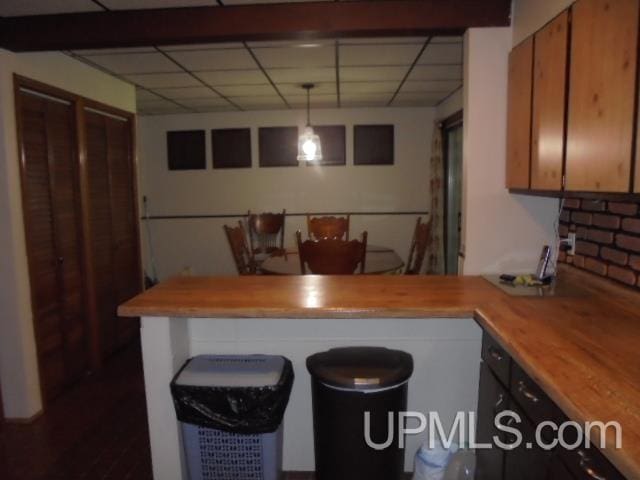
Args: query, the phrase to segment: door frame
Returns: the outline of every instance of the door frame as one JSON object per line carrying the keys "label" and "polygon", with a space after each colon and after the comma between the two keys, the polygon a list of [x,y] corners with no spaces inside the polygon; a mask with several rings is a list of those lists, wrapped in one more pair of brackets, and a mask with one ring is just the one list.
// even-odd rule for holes
{"label": "door frame", "polygon": [[448,151],[449,147],[447,134],[450,130],[462,126],[463,122],[463,109],[458,111],[447,117],[440,122],[440,127],[442,139],[443,178],[443,246],[444,266],[445,274],[448,269],[448,200],[449,187],[448,183],[450,162],[449,161]]}

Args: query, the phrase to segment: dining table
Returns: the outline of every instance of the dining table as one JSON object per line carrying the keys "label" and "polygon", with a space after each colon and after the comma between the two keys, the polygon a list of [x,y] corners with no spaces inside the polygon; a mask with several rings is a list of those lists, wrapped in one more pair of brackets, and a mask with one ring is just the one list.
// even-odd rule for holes
{"label": "dining table", "polygon": [[[364,274],[385,274],[400,273],[404,265],[404,261],[392,248],[374,245],[367,245]],[[301,270],[299,254],[296,249],[285,249],[284,251],[276,252],[270,255],[266,256],[259,266],[262,273],[276,275],[301,275]]]}

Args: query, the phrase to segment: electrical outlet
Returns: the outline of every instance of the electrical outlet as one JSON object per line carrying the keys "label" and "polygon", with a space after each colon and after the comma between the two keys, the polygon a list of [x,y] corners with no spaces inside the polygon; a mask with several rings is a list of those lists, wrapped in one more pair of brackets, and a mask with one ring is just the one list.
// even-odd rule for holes
{"label": "electrical outlet", "polygon": [[576,245],[576,234],[575,232],[571,232],[568,234],[568,238],[564,241],[570,246],[570,248],[567,252],[568,255],[575,255]]}

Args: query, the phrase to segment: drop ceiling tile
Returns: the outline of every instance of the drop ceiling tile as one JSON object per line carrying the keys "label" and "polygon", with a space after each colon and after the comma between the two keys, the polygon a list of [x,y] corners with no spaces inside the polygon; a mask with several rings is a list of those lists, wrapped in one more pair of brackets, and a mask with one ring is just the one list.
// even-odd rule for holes
{"label": "drop ceiling tile", "polygon": [[155,73],[179,72],[183,70],[160,53],[156,52],[154,53],[116,54],[84,56],[86,59],[114,73],[119,74]]}
{"label": "drop ceiling tile", "polygon": [[402,80],[406,74],[409,68],[408,66],[397,66],[391,67],[388,66],[384,67],[340,67],[340,81],[383,81]]}
{"label": "drop ceiling tile", "polygon": [[225,106],[213,106],[195,107],[195,110],[199,113],[211,113],[220,112],[237,111],[238,109],[232,105],[228,104]]}
{"label": "drop ceiling tile", "polygon": [[255,69],[250,70],[223,70],[197,73],[198,77],[208,84],[213,86],[224,85],[251,85],[264,84],[267,80],[261,70]]}
{"label": "drop ceiling tile", "polygon": [[172,106],[174,107],[160,108],[156,108],[140,110],[137,112],[139,116],[170,115],[175,114],[181,114],[190,113],[193,111],[182,108],[178,106]]}
{"label": "drop ceiling tile", "polygon": [[462,80],[463,76],[463,70],[462,65],[456,66],[428,66],[416,65],[409,76],[407,80]]}
{"label": "drop ceiling tile", "polygon": [[381,93],[375,94],[362,94],[346,93],[341,95],[341,106],[352,105],[373,105],[377,106],[386,105],[392,97],[392,94],[385,94]]}
{"label": "drop ceiling tile", "polygon": [[101,0],[101,3],[111,10],[130,10],[143,9],[166,8],[193,7],[198,6],[216,6],[218,5],[210,0]]}
{"label": "drop ceiling tile", "polygon": [[215,97],[213,98],[203,98],[181,99],[179,103],[188,107],[193,108],[223,107],[226,107],[231,105],[228,101],[220,97]]}
{"label": "drop ceiling tile", "polygon": [[374,44],[378,45],[383,44],[418,44],[422,46],[428,37],[374,37],[372,38],[360,38],[340,39],[339,41],[340,45],[367,45]]}
{"label": "drop ceiling tile", "polygon": [[444,80],[446,81],[406,81],[402,87],[401,92],[405,93],[416,92],[450,93],[463,85],[460,80],[454,80],[450,81]]}
{"label": "drop ceiling tile", "polygon": [[187,73],[160,73],[158,74],[146,74],[126,75],[125,78],[132,82],[151,89],[156,88],[179,87],[201,86],[201,83]]}
{"label": "drop ceiling tile", "polygon": [[144,89],[140,88],[136,88],[136,100],[138,101],[153,100],[159,100],[160,98],[155,94],[151,91]]}
{"label": "drop ceiling tile", "polygon": [[172,102],[166,100],[160,99],[154,100],[137,100],[136,105],[138,110],[147,111],[153,110],[154,111],[164,110],[179,109],[185,111],[189,110],[185,107],[182,107]]}
{"label": "drop ceiling tile", "polygon": [[352,94],[387,93],[391,94],[395,92],[401,83],[397,81],[395,82],[341,82],[340,89],[342,94]]}
{"label": "drop ceiling tile", "polygon": [[55,14],[79,12],[102,11],[103,9],[90,0],[49,0],[45,1],[39,0],[2,0],[0,3],[0,16],[19,16],[34,15]]}
{"label": "drop ceiling tile", "polygon": [[283,100],[278,96],[274,95],[272,96],[247,96],[229,97],[230,100],[244,109],[248,110],[257,109],[285,109],[287,108]]}
{"label": "drop ceiling tile", "polygon": [[440,44],[429,44],[418,61],[418,64],[463,64],[463,45],[459,43],[442,43]]}
{"label": "drop ceiling tile", "polygon": [[406,65],[408,66],[414,62],[423,45],[418,44],[410,45],[352,45],[340,47],[340,66],[351,66]]}
{"label": "drop ceiling tile", "polygon": [[[337,94],[322,94],[320,95],[315,95],[311,97],[311,108],[333,108],[337,107]],[[302,95],[285,95],[285,98],[292,108],[306,108],[306,96]],[[313,112],[312,114],[312,121],[313,119]]]}
{"label": "drop ceiling tile", "polygon": [[260,85],[232,85],[215,87],[217,91],[226,96],[241,96],[245,97],[256,96],[270,96],[277,95],[272,85],[268,84],[264,84]]}
{"label": "drop ceiling tile", "polygon": [[160,88],[154,89],[154,91],[164,96],[175,100],[201,98],[219,98],[219,96],[209,88],[205,87],[186,87],[184,88]]}
{"label": "drop ceiling tile", "polygon": [[399,93],[392,104],[394,106],[409,106],[413,105],[420,106],[434,106],[447,96],[447,93]]}
{"label": "drop ceiling tile", "polygon": [[291,67],[295,68],[316,67],[330,67],[335,65],[335,49],[331,46],[319,46],[321,47],[301,48],[292,47],[278,48],[258,48],[252,49],[257,58],[265,69],[274,68],[282,68]]}
{"label": "drop ceiling tile", "polygon": [[[305,91],[299,83],[277,83],[276,85],[281,93],[284,95],[289,95],[306,97]],[[324,83],[315,83],[314,87],[311,91],[311,98],[324,94],[336,94],[336,86],[335,82],[326,82]]]}
{"label": "drop ceiling tile", "polygon": [[265,69],[271,78],[276,83],[296,83],[300,84],[310,82],[328,82],[335,81],[336,77],[336,72],[334,67],[326,67],[324,68],[287,68]]}
{"label": "drop ceiling tile", "polygon": [[236,69],[255,69],[257,65],[245,48],[237,48],[235,49],[189,50],[172,51],[168,54],[186,68],[193,71],[229,70]]}
{"label": "drop ceiling tile", "polygon": [[216,43],[198,44],[194,44],[172,45],[159,47],[164,51],[168,52],[172,51],[191,50],[202,50],[225,49],[232,49],[234,48],[239,49],[244,48],[244,44],[237,42],[232,43]]}

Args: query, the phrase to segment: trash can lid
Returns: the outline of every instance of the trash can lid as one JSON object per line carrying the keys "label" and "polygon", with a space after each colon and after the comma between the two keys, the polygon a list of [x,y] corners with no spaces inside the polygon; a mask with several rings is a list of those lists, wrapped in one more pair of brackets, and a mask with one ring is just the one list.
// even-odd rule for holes
{"label": "trash can lid", "polygon": [[277,385],[280,381],[285,363],[284,357],[267,355],[201,355],[193,358],[187,363],[175,380],[175,385],[190,386],[217,387],[263,387]]}
{"label": "trash can lid", "polygon": [[413,371],[413,359],[411,355],[402,351],[389,349],[382,347],[342,347],[315,354],[307,358],[307,368],[312,376],[324,384],[333,387],[357,390],[372,390],[394,386],[404,383],[411,375]]}

